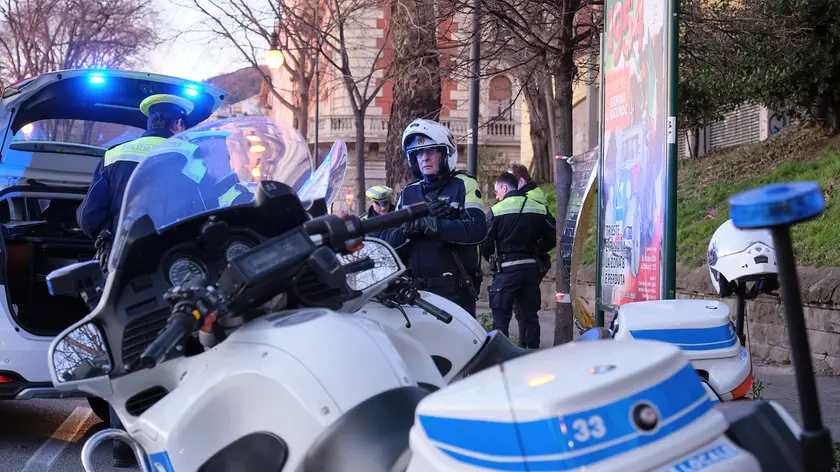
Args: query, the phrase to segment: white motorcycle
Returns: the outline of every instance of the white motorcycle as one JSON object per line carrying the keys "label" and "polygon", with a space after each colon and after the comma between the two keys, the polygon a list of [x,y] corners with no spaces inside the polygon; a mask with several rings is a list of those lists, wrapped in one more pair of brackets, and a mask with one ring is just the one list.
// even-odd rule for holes
{"label": "white motorcycle", "polygon": [[[49,361],[54,385],[61,391],[95,392],[114,407],[129,433],[110,430],[91,442],[83,462],[90,471],[89,448],[105,437],[121,438],[146,451],[182,451],[174,458],[152,455],[147,466],[195,470],[212,458],[239,439],[268,440],[259,431],[269,431],[287,447],[283,462],[296,463],[322,428],[363,400],[398,387],[422,385],[426,392],[447,386],[431,353],[412,337],[356,314],[371,298],[390,288],[405,269],[393,249],[382,241],[366,238],[354,261],[340,260],[336,253],[351,254],[363,234],[410,221],[426,208],[416,207],[360,223],[356,218],[346,221],[333,215],[312,219],[304,207],[290,186],[268,180],[257,187],[253,203],[197,213],[199,194],[167,183],[167,174],[186,165],[186,157],[166,149],[146,159],[135,171],[128,188],[103,288],[96,280],[100,277],[95,260],[51,272],[48,282],[56,294],[73,288],[89,295],[101,287],[101,296],[92,313],[53,341]],[[309,156],[281,140],[294,130],[275,131],[280,124],[261,119],[239,120],[233,138],[246,144],[256,136],[266,143],[274,162],[261,155],[263,168],[278,168],[278,176],[298,187],[306,175],[298,170]],[[447,331],[453,317],[427,301],[433,295],[401,290],[404,301],[420,306],[410,333],[425,332],[431,320]],[[222,342],[205,351],[195,337],[208,319],[207,331]],[[520,351],[502,336],[486,336],[475,348],[507,345],[515,356]],[[198,432],[211,427],[226,431],[198,447]],[[285,405],[271,412],[251,407],[266,404]],[[495,359],[504,349],[483,349]],[[391,318],[401,318],[398,309],[388,309]],[[227,406],[235,394],[240,407]],[[473,363],[481,369],[482,355]],[[458,312],[442,302],[443,309]]]}
{"label": "white motorcycle", "polygon": [[753,378],[752,363],[744,327],[746,301],[762,293],[771,293],[778,288],[778,262],[771,234],[768,230],[745,230],[736,228],[731,220],[727,220],[716,230],[709,243],[708,260],[710,280],[719,296],[726,297],[734,293],[737,297],[735,321],[731,322],[729,306],[719,301],[686,299],[646,301],[625,304],[620,307],[608,330],[595,330],[583,334],[585,338],[610,337],[617,339],[645,339],[671,343],[683,349],[700,375],[709,394],[713,401],[728,401],[744,399],[752,392]]}
{"label": "white motorcycle", "polygon": [[[486,366],[525,353],[511,344],[498,333],[488,334],[478,321],[459,306],[445,298],[429,292],[414,289],[408,279],[398,278],[389,283],[388,288],[360,307],[355,313],[406,334],[420,342],[430,353],[433,361],[447,384]],[[318,202],[322,197],[328,205],[310,207],[309,211],[314,217],[326,214],[327,207],[336,196],[335,191],[341,188],[346,174],[347,147],[342,141],[336,141],[317,170],[306,180],[297,193],[302,201]],[[339,256],[344,265],[353,264],[376,256],[369,251],[375,245],[358,252]],[[367,284],[370,274],[367,270],[348,275],[347,283],[353,288]]]}

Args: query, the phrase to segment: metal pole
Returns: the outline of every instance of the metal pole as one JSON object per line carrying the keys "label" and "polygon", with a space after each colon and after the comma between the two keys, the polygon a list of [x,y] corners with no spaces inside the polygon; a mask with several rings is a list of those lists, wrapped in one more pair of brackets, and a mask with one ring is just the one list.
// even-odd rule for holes
{"label": "metal pole", "polygon": [[320,69],[319,65],[320,47],[320,34],[319,36],[318,54],[316,55],[315,74],[315,117],[314,124],[315,128],[314,133],[314,157],[316,169],[320,165],[319,138],[319,106],[320,102],[319,97],[319,83]]}
{"label": "metal pole", "polygon": [[315,169],[317,169],[320,164],[319,139],[319,107],[320,103],[319,94],[320,83],[319,85],[320,71],[320,56],[321,38],[320,23],[318,20],[318,6],[316,3],[316,35],[315,78],[315,95],[314,146],[314,159]]}
{"label": "metal pole", "polygon": [[600,64],[599,68],[600,74],[599,101],[599,156],[597,182],[598,180],[597,191],[596,268],[595,320],[595,327],[604,327],[604,311],[602,305],[602,269],[604,245],[603,241],[604,235],[604,207],[605,203],[603,199],[604,191],[604,167],[605,149],[604,134],[605,112],[605,70],[606,58],[605,36],[606,32],[600,34],[600,53],[599,58]]}
{"label": "metal pole", "polygon": [[469,118],[472,131],[472,141],[469,149],[467,165],[467,171],[474,176],[477,176],[478,147],[479,108],[480,72],[480,0],[473,0],[473,35],[470,54],[472,81],[470,91],[470,103]]}
{"label": "metal pole", "polygon": [[678,155],[677,138],[678,92],[678,73],[679,23],[680,9],[679,0],[670,0],[670,26],[669,30],[670,42],[666,58],[668,62],[669,76],[668,86],[669,94],[667,130],[667,173],[665,233],[663,278],[661,299],[676,299],[676,261],[677,203]]}

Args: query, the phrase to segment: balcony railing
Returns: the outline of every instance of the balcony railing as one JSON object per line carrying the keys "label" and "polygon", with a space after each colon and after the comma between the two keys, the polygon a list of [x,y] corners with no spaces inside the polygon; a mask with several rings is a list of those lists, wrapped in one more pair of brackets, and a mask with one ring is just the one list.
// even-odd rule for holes
{"label": "balcony railing", "polygon": [[[327,115],[319,118],[319,141],[323,143],[341,140],[352,144],[356,139],[356,131],[355,118],[351,115]],[[492,145],[518,145],[520,138],[520,129],[517,123],[512,121],[496,121],[484,124],[479,128],[479,144]],[[388,116],[381,116],[365,117],[365,138],[366,142],[384,143],[387,136],[388,126]],[[471,130],[467,119],[451,118],[444,118],[440,121],[449,128],[460,143],[468,145],[471,141]],[[314,119],[310,118],[308,136],[310,141],[314,140],[315,123]]]}

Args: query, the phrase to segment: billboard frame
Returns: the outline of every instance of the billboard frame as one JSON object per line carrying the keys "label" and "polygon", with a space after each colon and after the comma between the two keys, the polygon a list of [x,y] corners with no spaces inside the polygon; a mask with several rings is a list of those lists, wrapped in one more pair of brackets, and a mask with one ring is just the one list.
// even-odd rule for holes
{"label": "billboard frame", "polygon": [[[663,238],[660,248],[660,286],[659,295],[661,299],[676,299],[676,254],[678,156],[678,130],[677,125],[678,109],[679,65],[679,21],[680,15],[679,0],[665,0],[665,9],[664,34],[666,38],[665,51],[666,73],[666,105],[665,168]],[[600,117],[597,219],[595,321],[596,327],[604,326],[605,312],[615,313],[618,307],[603,302],[602,295],[604,236],[604,202],[601,195],[604,190],[605,147],[606,101],[606,39],[610,33],[610,17],[607,12],[608,2],[604,3],[604,29],[601,34],[600,63]]]}

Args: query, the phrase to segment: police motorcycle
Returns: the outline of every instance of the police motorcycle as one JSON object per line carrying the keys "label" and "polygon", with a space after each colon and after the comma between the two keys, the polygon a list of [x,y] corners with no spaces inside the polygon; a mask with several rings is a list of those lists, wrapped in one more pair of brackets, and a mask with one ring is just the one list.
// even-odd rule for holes
{"label": "police motorcycle", "polygon": [[[91,471],[91,450],[104,439],[122,439],[132,444],[145,467],[157,470],[225,470],[227,461],[242,461],[243,450],[270,443],[273,456],[252,456],[259,464],[296,463],[317,433],[351,407],[376,394],[407,385],[419,385],[427,392],[447,386],[428,349],[406,333],[356,314],[373,297],[385,291],[406,270],[391,246],[363,235],[402,224],[427,213],[422,205],[361,222],[332,215],[310,216],[326,209],[325,201],[302,203],[293,190],[308,180],[308,152],[290,140],[298,138],[283,125],[263,118],[262,126],[251,119],[248,126],[234,127],[227,147],[232,161],[246,162],[240,168],[256,167],[252,143],[259,137],[261,174],[288,181],[293,186],[266,180],[258,183],[252,203],[207,211],[203,195],[175,174],[191,165],[190,157],[172,151],[181,148],[178,135],[137,167],[128,186],[104,284],[96,261],[81,263],[50,273],[49,283],[55,294],[72,289],[99,298],[92,313],[57,337],[51,346],[48,362],[56,389],[96,392],[114,407],[128,432],[109,430],[91,438],[83,452],[83,465]],[[495,362],[501,354],[510,357],[521,353],[506,337],[486,336],[467,369],[455,373],[465,376]],[[444,330],[452,316],[413,292],[406,295]],[[339,253],[359,255],[342,265]],[[210,430],[218,431],[209,442],[201,438]],[[253,405],[283,405],[274,410]],[[217,342],[203,344],[208,334]],[[390,315],[401,320],[396,309]]]}
{"label": "police motorcycle", "polygon": [[801,428],[777,402],[759,400],[713,404],[684,351],[672,343],[627,338],[604,343],[585,339],[533,353],[492,366],[430,394],[412,388],[420,399],[409,401],[397,395],[372,397],[351,409],[324,430],[306,455],[298,471],[345,472],[357,470],[390,472],[515,470],[524,471],[640,471],[677,472],[702,470],[712,472],[757,471],[832,471],[833,462],[831,434],[822,424],[788,226],[817,216],[825,209],[821,191],[816,183],[802,182],[790,184],[776,184],[739,194],[730,199],[733,223],[742,229],[769,228],[778,254],[779,277],[784,300],[805,428]]}
{"label": "police motorcycle", "polygon": [[[404,333],[417,340],[429,351],[434,362],[447,384],[470,373],[474,368],[510,350],[510,345],[497,334],[489,338],[480,323],[458,305],[441,296],[414,288],[409,278],[399,277],[389,283],[388,287],[359,308],[355,313]],[[317,201],[322,194],[328,205],[336,198],[336,191],[342,187],[346,172],[347,149],[343,141],[336,141],[316,171],[308,178],[297,192],[302,201]],[[378,246],[369,245],[356,252],[338,255],[343,265],[368,262],[377,258]],[[346,276],[351,287],[366,286],[372,276],[371,271],[361,271]],[[310,214],[319,215],[318,210],[310,210]],[[485,354],[477,357],[479,351]],[[396,312],[403,316],[395,316]]]}
{"label": "police motorcycle", "polygon": [[735,323],[731,322],[729,306],[721,301],[688,299],[643,301],[622,305],[613,319],[608,330],[592,330],[582,334],[587,337],[610,337],[616,339],[646,339],[672,343],[682,348],[701,377],[710,396],[714,402],[744,399],[752,392],[753,378],[752,361],[744,329],[746,301],[762,293],[771,293],[779,288],[777,258],[771,233],[767,229],[749,230],[738,228],[728,219],[715,232],[710,240],[708,254],[709,275],[713,286],[720,297],[724,298],[733,294],[737,295]]}

